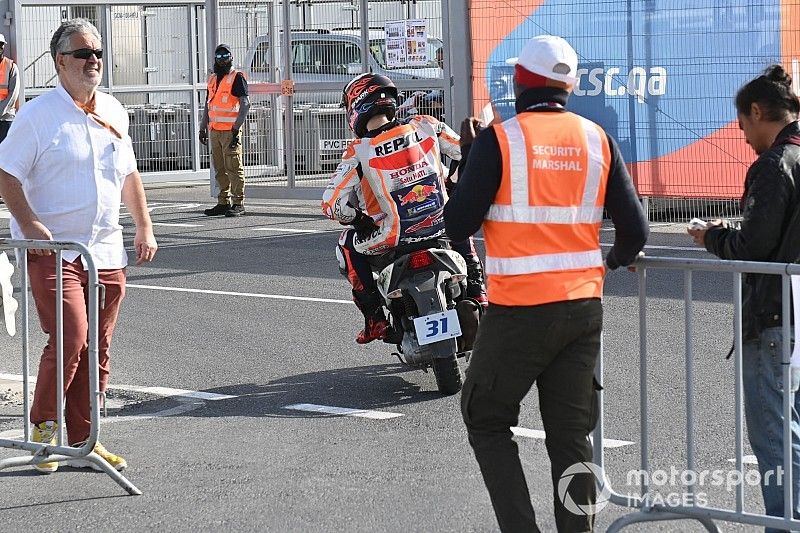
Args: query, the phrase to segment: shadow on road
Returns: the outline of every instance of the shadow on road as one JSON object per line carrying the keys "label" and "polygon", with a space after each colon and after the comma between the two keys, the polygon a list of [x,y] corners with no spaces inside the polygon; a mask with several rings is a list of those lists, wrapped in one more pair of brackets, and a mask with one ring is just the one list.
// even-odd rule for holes
{"label": "shadow on road", "polygon": [[[0,507],[0,511],[7,511],[17,509],[33,509],[45,506],[64,504],[70,505],[79,502],[85,502],[97,500],[102,500],[122,498],[129,498],[124,494],[114,495],[92,497],[78,497],[70,499],[66,499],[55,501],[44,501],[12,506]],[[0,472],[0,478],[7,477],[42,476],[38,472],[31,470],[26,470],[22,471],[16,471]]]}
{"label": "shadow on road", "polygon": [[[313,418],[339,416],[322,413],[315,413],[286,409],[288,405],[303,403],[368,410],[385,409],[400,405],[420,403],[444,398],[436,389],[434,377],[431,373],[427,375],[398,363],[363,366],[307,373],[284,377],[264,384],[249,383],[206,390],[202,391],[233,396],[237,398],[206,401],[204,407],[177,415],[184,417],[228,417],[233,416],[262,417]],[[174,404],[175,399],[160,399],[140,403],[130,409],[149,411],[162,410],[168,404]],[[407,380],[402,374],[418,373],[419,383]],[[119,414],[127,415],[134,414],[128,409]]]}

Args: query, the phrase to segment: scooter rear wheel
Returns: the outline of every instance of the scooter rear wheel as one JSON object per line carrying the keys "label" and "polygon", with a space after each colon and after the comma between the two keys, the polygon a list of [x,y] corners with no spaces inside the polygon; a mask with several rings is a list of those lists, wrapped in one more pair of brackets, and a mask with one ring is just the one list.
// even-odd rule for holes
{"label": "scooter rear wheel", "polygon": [[438,389],[442,394],[451,395],[458,393],[461,389],[463,384],[463,379],[456,354],[453,354],[445,358],[437,358],[433,359],[432,364],[433,371],[436,379]]}

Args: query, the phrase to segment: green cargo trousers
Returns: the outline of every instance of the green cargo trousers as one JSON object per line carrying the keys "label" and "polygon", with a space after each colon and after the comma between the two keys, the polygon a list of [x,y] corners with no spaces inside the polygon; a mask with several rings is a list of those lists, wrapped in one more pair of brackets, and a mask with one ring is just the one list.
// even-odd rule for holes
{"label": "green cargo trousers", "polygon": [[[594,517],[571,513],[564,505],[558,492],[559,478],[572,464],[592,461],[592,449],[588,436],[596,424],[598,415],[596,390],[600,388],[594,378],[595,363],[600,350],[602,323],[602,307],[600,299],[583,299],[534,306],[512,307],[491,304],[481,321],[462,392],[461,407],[469,438],[490,497],[501,531],[527,533],[539,531],[516,444],[512,439],[511,427],[517,426],[521,402],[535,382],[538,387],[541,416],[546,435],[545,444],[550,459],[553,482],[556,526],[559,532],[578,533],[592,530]],[[596,494],[595,477],[589,474],[576,474],[566,488],[575,505],[595,503]]]}
{"label": "green cargo trousers", "polygon": [[230,130],[222,131],[211,129],[209,133],[209,147],[211,151],[216,180],[219,186],[218,204],[234,204],[243,205],[244,197],[245,179],[242,161],[242,145],[241,140],[231,149],[232,132]]}

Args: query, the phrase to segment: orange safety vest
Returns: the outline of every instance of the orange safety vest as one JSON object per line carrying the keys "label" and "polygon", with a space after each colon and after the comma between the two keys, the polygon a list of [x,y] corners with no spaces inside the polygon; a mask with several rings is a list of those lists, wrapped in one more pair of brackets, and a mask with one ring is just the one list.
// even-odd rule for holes
{"label": "orange safety vest", "polygon": [[606,133],[595,123],[569,112],[532,112],[521,114],[494,127],[503,158],[501,183],[483,223],[486,251],[486,265],[489,302],[510,306],[526,306],[586,298],[601,298],[604,272],[599,236],[611,156]]}
{"label": "orange safety vest", "polygon": [[9,94],[9,78],[11,70],[13,63],[11,59],[7,58],[3,58],[0,62],[0,100],[6,99]]}
{"label": "orange safety vest", "polygon": [[207,86],[208,94],[209,129],[221,131],[227,131],[232,130],[239,111],[239,98],[232,95],[231,92],[237,73],[236,69],[232,69],[221,81],[217,87],[217,76],[213,73],[209,78]]}

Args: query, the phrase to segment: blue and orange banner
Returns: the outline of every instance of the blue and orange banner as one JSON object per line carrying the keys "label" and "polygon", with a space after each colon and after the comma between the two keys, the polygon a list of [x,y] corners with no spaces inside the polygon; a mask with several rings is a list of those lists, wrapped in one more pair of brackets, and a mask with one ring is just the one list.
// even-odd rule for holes
{"label": "blue and orange banner", "polygon": [[676,0],[610,0],[600,3],[587,0],[472,0],[470,7],[473,63],[473,90],[476,114],[501,120],[514,115],[510,58],[515,58],[528,38],[542,34],[560,35],[569,41],[579,54],[579,81],[568,108],[598,123],[617,140],[641,195],[661,197],[734,198],[741,197],[745,172],[755,156],[738,129],[734,98],[738,89],[773,63],[781,63],[794,78],[800,78],[800,0],[766,0],[756,3],[745,0],[696,0],[690,3]]}

